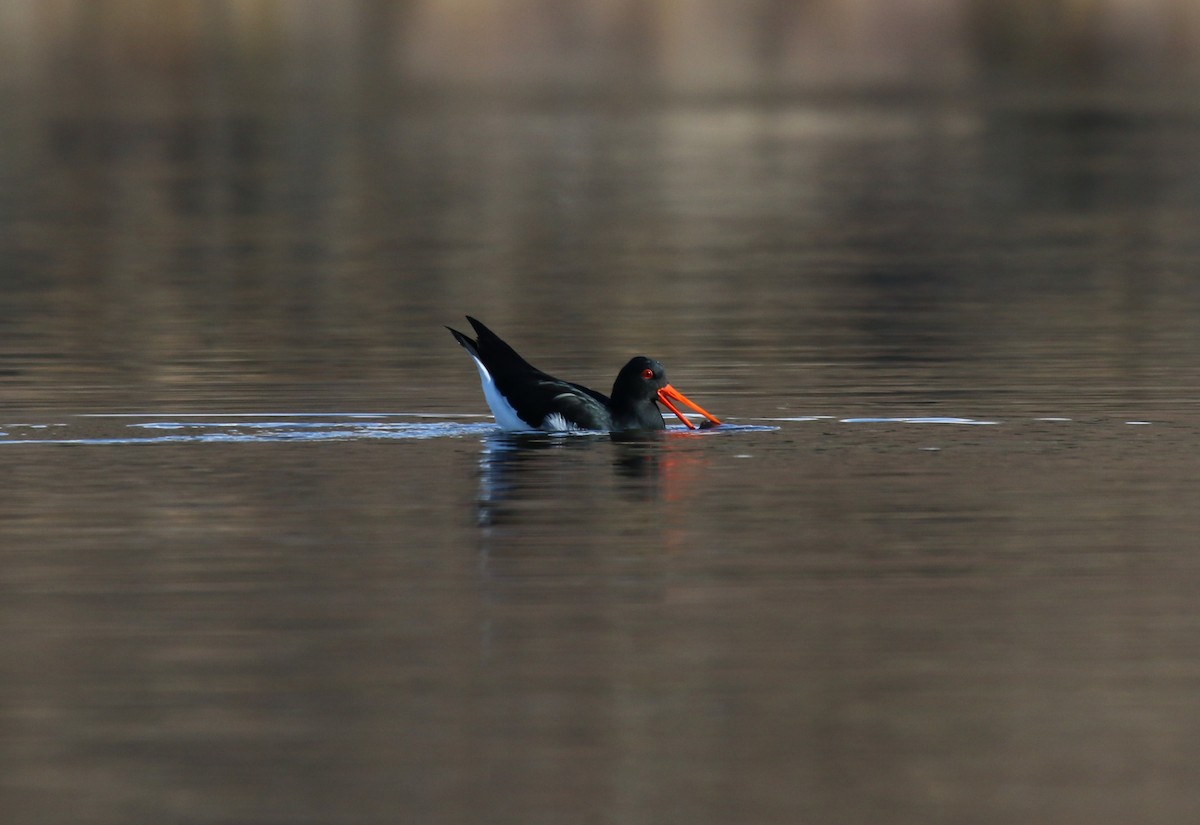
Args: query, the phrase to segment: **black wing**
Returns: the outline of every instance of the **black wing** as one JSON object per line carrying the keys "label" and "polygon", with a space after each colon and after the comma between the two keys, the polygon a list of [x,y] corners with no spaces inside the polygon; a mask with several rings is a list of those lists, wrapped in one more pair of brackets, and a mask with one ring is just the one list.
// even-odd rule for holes
{"label": "black wing", "polygon": [[511,347],[477,319],[466,316],[479,338],[474,339],[447,326],[458,342],[488,370],[497,389],[522,420],[535,427],[542,427],[548,418],[556,414],[562,417],[561,426],[606,430],[611,429],[612,421],[608,397],[587,387],[558,379],[532,366]]}
{"label": "black wing", "polygon": [[560,415],[563,420],[555,423],[565,429],[573,426],[583,429],[612,430],[612,417],[609,407],[609,399],[603,395],[583,386],[545,376],[538,384],[539,396],[539,408],[546,410],[541,423],[545,425],[545,418]]}

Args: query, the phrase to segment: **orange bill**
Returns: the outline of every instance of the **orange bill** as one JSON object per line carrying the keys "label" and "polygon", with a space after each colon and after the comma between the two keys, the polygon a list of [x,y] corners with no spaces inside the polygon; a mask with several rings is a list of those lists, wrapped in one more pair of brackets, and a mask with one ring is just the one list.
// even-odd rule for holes
{"label": "orange bill", "polygon": [[680,392],[674,389],[671,385],[667,384],[657,391],[658,400],[662,403],[691,430],[696,428],[671,401],[677,401],[703,416],[716,425],[722,423],[717,418],[690,400]]}

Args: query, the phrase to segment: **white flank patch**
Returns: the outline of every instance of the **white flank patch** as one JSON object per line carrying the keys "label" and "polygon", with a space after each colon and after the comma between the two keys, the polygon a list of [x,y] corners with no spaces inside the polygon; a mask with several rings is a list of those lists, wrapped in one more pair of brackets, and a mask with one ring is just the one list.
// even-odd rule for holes
{"label": "white flank patch", "polygon": [[556,412],[546,416],[540,428],[548,432],[566,432],[579,431],[581,428],[575,424],[568,421],[561,413]]}
{"label": "white flank patch", "polygon": [[496,423],[503,429],[507,431],[527,431],[535,429],[520,418],[515,410],[507,401],[496,387],[493,378],[485,366],[479,359],[472,355],[473,360],[479,372],[486,401],[494,416]]}

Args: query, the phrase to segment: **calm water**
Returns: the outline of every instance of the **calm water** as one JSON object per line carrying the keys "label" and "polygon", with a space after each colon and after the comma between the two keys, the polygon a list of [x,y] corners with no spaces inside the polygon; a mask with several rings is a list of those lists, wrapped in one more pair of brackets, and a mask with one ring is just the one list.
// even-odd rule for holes
{"label": "calm water", "polygon": [[[321,100],[314,106],[30,106],[0,124],[0,566],[0,797],[11,821],[54,823],[665,823],[1193,822],[1200,803],[1199,407],[1200,112],[1185,106],[950,101],[411,103],[379,110]],[[665,362],[674,384],[732,426],[628,442],[598,436],[506,438],[492,428],[473,367],[443,328],[477,314],[544,369],[605,390],[623,360],[641,351]]]}

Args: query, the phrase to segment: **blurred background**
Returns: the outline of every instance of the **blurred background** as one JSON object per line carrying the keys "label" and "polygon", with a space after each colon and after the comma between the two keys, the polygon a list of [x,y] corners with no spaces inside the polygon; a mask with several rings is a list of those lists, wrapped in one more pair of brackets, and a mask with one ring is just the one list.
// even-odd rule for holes
{"label": "blurred background", "polygon": [[[321,408],[348,395],[387,408],[444,401],[421,354],[441,325],[471,311],[501,330],[537,319],[525,346],[562,351],[569,364],[594,353],[603,381],[630,348],[658,346],[663,358],[717,341],[785,371],[800,357],[818,368],[795,379],[819,392],[826,352],[873,357],[899,342],[918,358],[924,343],[995,356],[971,367],[980,382],[1001,386],[1013,377],[987,375],[1030,340],[1123,336],[1125,358],[1136,359],[1142,335],[1169,337],[1156,359],[1195,345],[1193,260],[1200,177],[1197,97],[1200,8],[1183,0],[1073,0],[999,3],[950,0],[472,2],[270,0],[46,2],[11,0],[0,9],[0,280],[11,402],[60,404],[64,392],[134,407],[164,399],[190,403],[209,384],[223,402],[267,387],[270,399],[292,389]],[[1071,363],[1085,393],[1104,366],[1080,351]],[[675,338],[646,340],[646,323],[674,316]],[[1131,339],[1127,311],[1164,313]],[[422,397],[380,392],[383,385],[425,384]],[[725,390],[753,392],[724,374]],[[847,341],[847,311],[859,334]]]}
{"label": "blurred background", "polygon": [[4,7],[4,84],[7,90],[53,94],[60,104],[112,94],[144,96],[143,103],[180,104],[200,96],[248,107],[304,91],[328,103],[356,104],[364,97],[395,103],[394,93],[467,91],[634,97],[647,94],[738,95],[758,97],[806,92],[965,93],[1036,83],[1046,90],[1187,93],[1195,81],[1195,50],[1200,11],[1183,0],[1071,0],[988,2],[941,0],[754,0],[731,7],[715,0],[554,2],[532,0],[486,3],[473,0],[353,0],[335,5],[314,0],[227,0],[217,3],[135,0],[17,2]]}
{"label": "blurred background", "polygon": [[[575,823],[1189,823],[1200,808],[1196,443],[1200,443],[1200,2],[1161,0],[1,0],[0,11],[0,808],[10,822],[337,823],[402,822]],[[445,329],[477,315],[542,369],[602,390],[633,353],[661,358],[679,389],[738,428],[629,444],[598,438],[509,440],[492,432],[475,370]]]}

